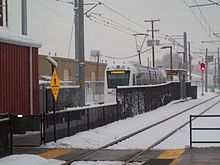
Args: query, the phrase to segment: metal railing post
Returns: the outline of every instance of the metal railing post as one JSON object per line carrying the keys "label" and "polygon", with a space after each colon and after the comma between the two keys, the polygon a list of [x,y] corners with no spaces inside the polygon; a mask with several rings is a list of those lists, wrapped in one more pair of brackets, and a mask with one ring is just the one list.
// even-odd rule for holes
{"label": "metal railing post", "polygon": [[69,113],[71,112],[67,112],[67,133],[69,137],[70,135],[70,120]]}
{"label": "metal railing post", "polygon": [[192,148],[192,116],[190,114],[190,148]]}

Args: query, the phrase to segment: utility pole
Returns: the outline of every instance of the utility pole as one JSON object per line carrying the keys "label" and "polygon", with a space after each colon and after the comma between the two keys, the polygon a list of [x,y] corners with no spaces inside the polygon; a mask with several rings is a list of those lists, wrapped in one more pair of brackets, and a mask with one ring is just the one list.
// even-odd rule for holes
{"label": "utility pole", "polygon": [[216,88],[216,82],[217,72],[216,74],[217,70],[216,68],[218,67],[216,67],[217,63],[217,59],[215,57],[214,61],[215,65],[214,63],[214,92]]}
{"label": "utility pole", "polygon": [[85,87],[84,68],[85,64],[84,51],[84,15],[83,0],[76,0],[74,1],[75,3],[75,50],[76,68],[76,81],[78,86],[79,84],[80,88],[80,106],[84,106],[85,104]]}
{"label": "utility pole", "polygon": [[205,61],[206,66],[205,75],[205,92],[207,92],[208,84],[208,74],[207,76],[208,72],[208,48],[206,48]]}
{"label": "utility pole", "polygon": [[190,78],[189,76],[191,82],[192,78],[192,59],[190,47],[190,42],[188,42],[188,46],[189,60],[189,68]]}
{"label": "utility pole", "polygon": [[21,13],[22,17],[21,15],[22,19],[21,17],[22,21],[22,35],[27,35],[27,0],[21,0]]}
{"label": "utility pole", "polygon": [[188,72],[187,69],[187,36],[186,32],[183,33],[184,45],[184,49],[183,62],[183,66],[182,66],[185,71],[184,72],[181,79],[181,85],[180,83],[181,87],[181,98],[183,99],[187,99],[186,90],[186,84]]}
{"label": "utility pole", "polygon": [[97,52],[97,57],[96,70],[96,81],[99,81],[99,68],[100,58],[100,54],[101,53]]}
{"label": "utility pole", "polygon": [[152,33],[152,59],[153,67],[155,67],[155,59],[154,44],[154,32],[158,32],[160,30],[154,30],[154,22],[159,21],[161,20],[159,19],[155,19],[157,20],[150,19],[152,20],[145,20],[145,22],[151,22],[151,27],[152,29],[151,30],[147,30],[147,32],[151,31]]}
{"label": "utility pole", "polygon": [[74,19],[75,23],[75,77],[76,85],[79,85],[79,14],[78,9],[79,11],[78,6],[78,0],[74,0],[74,7],[75,15]]}
{"label": "utility pole", "polygon": [[217,48],[217,52],[218,62],[218,90],[220,90],[220,59],[219,52],[219,48]]}
{"label": "utility pole", "polygon": [[[188,70],[187,63],[187,34],[185,31],[183,35],[184,39],[184,57],[183,58],[184,68],[186,71],[186,75],[187,73],[187,68]],[[186,76],[186,81],[187,79],[187,74]]]}

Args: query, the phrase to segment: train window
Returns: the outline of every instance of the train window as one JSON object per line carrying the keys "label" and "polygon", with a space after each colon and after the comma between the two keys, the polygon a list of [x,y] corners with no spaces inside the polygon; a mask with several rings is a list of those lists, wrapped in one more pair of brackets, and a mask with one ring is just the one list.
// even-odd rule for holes
{"label": "train window", "polygon": [[136,85],[136,77],[134,73],[133,76],[133,85]]}
{"label": "train window", "polygon": [[108,88],[116,88],[118,86],[128,86],[129,84],[130,71],[116,72],[107,71],[107,78]]}

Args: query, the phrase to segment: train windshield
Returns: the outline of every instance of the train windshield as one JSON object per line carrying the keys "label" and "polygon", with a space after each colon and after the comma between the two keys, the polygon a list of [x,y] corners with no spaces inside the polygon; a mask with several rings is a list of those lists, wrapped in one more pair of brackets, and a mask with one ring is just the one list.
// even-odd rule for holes
{"label": "train windshield", "polygon": [[128,86],[129,84],[129,79],[130,71],[123,71],[117,70],[119,71],[107,71],[107,78],[108,88],[116,88],[118,86]]}

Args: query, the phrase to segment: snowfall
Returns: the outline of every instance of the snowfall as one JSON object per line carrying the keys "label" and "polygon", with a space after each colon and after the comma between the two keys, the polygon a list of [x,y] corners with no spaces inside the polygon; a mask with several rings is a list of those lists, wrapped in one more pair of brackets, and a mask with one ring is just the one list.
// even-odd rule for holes
{"label": "snowfall", "polygon": [[[57,143],[52,142],[41,146],[47,148],[61,148],[65,147],[72,148],[80,148],[84,149],[91,148],[96,148],[101,146],[121,137],[130,133],[134,130],[140,129],[158,121],[199,103],[209,98],[213,97],[217,94],[212,92],[208,92],[203,96],[201,96],[201,92],[199,88],[198,93],[198,99],[195,100],[189,99],[186,101],[174,101],[165,106],[159,108],[153,111],[138,115],[134,117],[123,120],[117,121],[101,127],[78,133],[73,136],[61,139],[56,142]],[[0,159],[0,165],[60,165],[65,162],[63,161],[52,159],[46,159],[41,157],[37,155],[31,155],[24,154],[20,155],[13,155],[5,157]],[[163,142],[153,149],[162,149],[185,148],[189,146],[189,125],[188,125],[178,131],[168,139]],[[161,125],[160,131],[155,132],[150,130],[148,132],[150,139],[156,139],[162,136],[162,133],[169,131],[168,127],[175,128],[182,123],[189,119],[189,114],[195,115],[200,114],[202,107],[196,109],[192,112],[187,113],[178,118],[178,124],[174,123],[169,125]],[[108,149],[142,149],[147,147],[147,141],[152,142],[151,140],[142,139],[142,135],[134,137],[136,138],[135,142],[136,143],[132,142],[132,138],[124,142],[119,143],[117,146],[112,146]],[[209,133],[203,131],[202,133],[200,132],[195,136],[196,140],[215,140],[220,137],[220,131],[209,131]],[[72,165],[119,165],[123,162],[100,161],[96,162],[88,161],[79,161],[77,162],[73,162]],[[219,123],[216,119],[211,121],[202,119],[196,119],[195,122],[197,126],[208,127],[217,127],[216,124]],[[219,116],[220,104],[217,104],[216,106],[205,114],[215,114]],[[193,144],[193,146],[198,147],[203,147],[220,146],[220,144],[215,144]],[[204,108],[210,106],[206,104]],[[215,102],[211,101],[210,105]]]}

